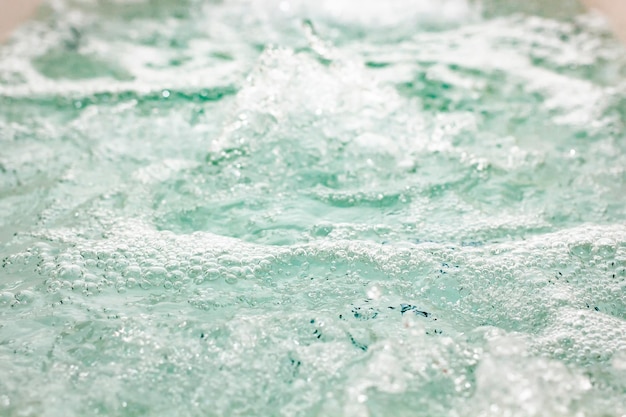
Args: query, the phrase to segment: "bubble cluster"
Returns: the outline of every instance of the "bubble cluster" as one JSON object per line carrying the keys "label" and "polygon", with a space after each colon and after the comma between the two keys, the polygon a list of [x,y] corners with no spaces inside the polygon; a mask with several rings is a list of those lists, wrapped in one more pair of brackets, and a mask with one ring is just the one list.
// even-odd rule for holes
{"label": "bubble cluster", "polygon": [[593,416],[626,414],[626,235],[624,202],[626,57],[605,26],[568,0],[549,5],[455,0],[418,2],[233,0],[221,2],[148,0],[108,3],[50,1],[41,17],[23,27],[0,51],[0,384],[0,416],[274,415],[279,416]]}

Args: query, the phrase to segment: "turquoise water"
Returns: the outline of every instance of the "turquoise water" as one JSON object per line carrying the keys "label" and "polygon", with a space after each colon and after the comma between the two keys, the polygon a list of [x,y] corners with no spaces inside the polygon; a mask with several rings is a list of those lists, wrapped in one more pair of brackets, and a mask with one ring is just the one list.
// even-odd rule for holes
{"label": "turquoise water", "polygon": [[99,2],[62,0],[50,3],[0,51],[0,416],[626,416],[626,53],[598,18],[583,14],[575,2],[512,2],[327,0],[121,1]]}

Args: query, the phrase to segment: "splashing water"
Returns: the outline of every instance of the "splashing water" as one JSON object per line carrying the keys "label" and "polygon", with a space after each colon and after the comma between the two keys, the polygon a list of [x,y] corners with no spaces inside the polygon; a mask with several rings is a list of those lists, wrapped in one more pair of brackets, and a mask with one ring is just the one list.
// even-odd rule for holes
{"label": "splashing water", "polygon": [[429,1],[167,0],[102,2],[63,0],[51,3],[0,50],[0,416],[621,416],[626,411],[626,54],[602,23],[569,2]]}

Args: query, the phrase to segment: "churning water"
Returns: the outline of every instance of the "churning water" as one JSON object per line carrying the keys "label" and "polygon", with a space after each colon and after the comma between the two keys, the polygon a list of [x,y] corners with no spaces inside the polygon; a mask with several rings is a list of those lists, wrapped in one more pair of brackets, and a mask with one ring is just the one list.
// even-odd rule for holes
{"label": "churning water", "polygon": [[49,4],[0,51],[0,416],[18,416],[618,416],[626,414],[626,54],[598,18],[583,13],[574,2],[467,2],[463,0],[335,0],[113,1],[61,0]]}

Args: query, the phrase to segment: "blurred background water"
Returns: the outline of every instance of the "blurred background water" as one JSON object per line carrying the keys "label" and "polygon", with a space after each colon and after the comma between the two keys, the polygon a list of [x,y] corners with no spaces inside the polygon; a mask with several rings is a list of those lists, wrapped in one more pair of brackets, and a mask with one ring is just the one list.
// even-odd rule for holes
{"label": "blurred background water", "polygon": [[97,1],[51,0],[0,51],[0,416],[618,416],[626,414],[626,53],[601,20],[584,12],[577,2],[352,0]]}

